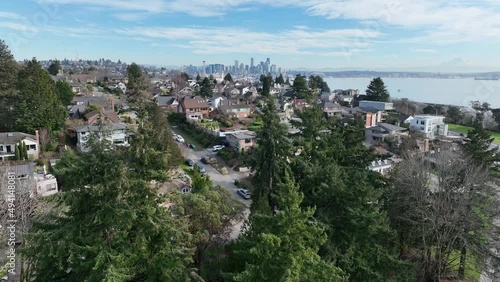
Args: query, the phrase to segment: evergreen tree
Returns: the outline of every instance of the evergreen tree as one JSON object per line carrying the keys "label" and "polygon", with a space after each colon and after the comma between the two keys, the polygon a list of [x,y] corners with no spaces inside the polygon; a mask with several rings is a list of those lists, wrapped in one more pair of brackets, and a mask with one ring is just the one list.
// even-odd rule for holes
{"label": "evergreen tree", "polygon": [[232,77],[230,73],[227,73],[224,78],[224,81],[233,82],[233,81]]}
{"label": "evergreen tree", "polygon": [[[463,118],[463,114],[458,106],[450,106],[446,112],[446,116],[447,122],[457,124],[461,123]],[[495,120],[497,120],[496,117]],[[499,120],[500,122],[500,119],[498,119]]]}
{"label": "evergreen tree", "polygon": [[172,137],[165,112],[153,102],[145,101],[141,107],[144,108],[145,115],[142,119],[143,123],[139,126],[129,151],[129,159],[134,170],[141,179],[161,181],[166,181],[168,178],[168,172],[179,165],[183,160],[178,147]]}
{"label": "evergreen tree", "polygon": [[21,158],[20,150],[19,145],[20,144],[16,144],[15,147],[15,160],[20,160]]}
{"label": "evergreen tree", "polygon": [[270,90],[272,81],[272,77],[269,75],[267,76],[261,75],[260,80],[263,84],[262,92],[262,96],[267,97],[270,95]]}
{"label": "evergreen tree", "polygon": [[305,76],[303,76],[299,74],[297,74],[293,83],[292,90],[293,88],[293,94],[295,98],[311,99],[312,97],[311,93],[309,90]]}
{"label": "evergreen tree", "polygon": [[376,173],[366,169],[371,162],[377,158],[372,152],[363,145],[364,135],[364,125],[359,119],[352,125],[345,125],[340,121],[333,119],[324,119],[320,110],[311,108],[303,111],[298,115],[302,122],[297,125],[302,133],[293,136],[293,142],[301,149],[299,154],[293,158],[291,166],[295,178],[305,196],[303,206],[308,207],[316,207],[315,218],[326,226],[328,241],[320,250],[320,254],[325,260],[330,261],[347,273],[352,281],[385,281],[388,272],[397,273],[400,264],[396,257],[395,245],[392,243],[395,237],[394,231],[390,228],[388,219],[381,206],[385,183]]}
{"label": "evergreen tree", "polygon": [[477,165],[484,165],[493,168],[498,169],[494,162],[500,161],[500,157],[497,153],[497,148],[491,146],[494,139],[491,137],[491,133],[483,127],[484,112],[478,112],[475,119],[473,123],[473,128],[468,131],[467,136],[463,145],[464,151],[475,161]]}
{"label": "evergreen tree", "polygon": [[145,98],[149,85],[149,79],[146,74],[142,70],[136,63],[133,63],[127,67],[127,78],[128,76],[127,90],[128,98],[131,103],[135,103],[139,102]]}
{"label": "evergreen tree", "polygon": [[50,75],[56,76],[62,68],[60,62],[57,60],[56,60],[52,63],[51,63],[47,70]]}
{"label": "evergreen tree", "polygon": [[28,160],[28,156],[27,147],[24,141],[23,140],[21,144],[20,142],[20,155],[22,160]]}
{"label": "evergreen tree", "polygon": [[275,83],[278,84],[284,84],[285,82],[285,81],[282,74],[280,74],[277,78],[276,76]]}
{"label": "evergreen tree", "polygon": [[49,74],[45,71],[37,61],[33,59],[19,72],[18,83],[17,87],[19,91],[16,126],[19,131],[26,132],[33,132],[40,128],[46,128],[50,131],[59,130],[64,124],[66,116],[66,111],[61,102],[57,97],[55,85]]}
{"label": "evergreen tree", "polygon": [[213,94],[213,88],[211,82],[211,81],[209,78],[205,77],[201,83],[200,88],[200,95],[203,97],[211,97]]}
{"label": "evergreen tree", "polygon": [[196,81],[199,83],[201,80],[201,76],[198,74],[196,77]]}
{"label": "evergreen tree", "polygon": [[131,175],[123,159],[115,152],[104,150],[102,146],[94,144],[89,153],[64,155],[54,169],[57,178],[63,181],[62,189],[67,193],[60,194],[59,207],[63,211],[62,215],[53,214],[50,221],[36,222],[31,233],[24,253],[33,263],[34,281],[191,281],[187,265],[191,262],[192,250],[189,245],[190,237],[184,217],[172,215],[173,210],[162,207],[156,190],[149,182]]}
{"label": "evergreen tree", "polygon": [[286,126],[282,124],[276,110],[276,106],[273,99],[269,99],[266,103],[262,117],[263,125],[262,129],[257,133],[257,140],[258,146],[253,153],[252,168],[257,171],[255,178],[258,184],[252,196],[254,209],[264,207],[269,208],[275,212],[277,203],[274,198],[274,194],[273,187],[282,182],[282,178],[288,167],[287,158],[290,155],[291,145],[287,137],[287,130]]}
{"label": "evergreen tree", "polygon": [[[57,95],[62,104],[66,106],[71,104],[72,100],[74,96],[75,95],[70,86],[66,81],[62,80],[58,80],[55,85]],[[116,88],[120,90],[122,89],[120,88]]]}
{"label": "evergreen tree", "polygon": [[[300,205],[303,197],[292,180],[285,176],[286,180],[276,186],[277,194],[276,200],[278,208],[277,214],[273,215],[258,212],[251,215],[248,232],[235,244],[233,257],[229,257],[235,261],[234,270],[241,272],[233,276],[233,281],[344,281],[343,273],[340,269],[322,260],[318,254],[319,247],[327,241],[323,228],[313,219],[314,208],[301,209]],[[244,268],[237,263],[245,262]]]}
{"label": "evergreen tree", "polygon": [[0,121],[0,132],[13,131],[15,128],[15,123],[18,93],[16,89],[16,84],[19,67],[7,46],[3,40],[0,40]]}
{"label": "evergreen tree", "polygon": [[380,77],[373,79],[368,86],[368,87],[366,91],[367,99],[373,101],[389,102],[390,98],[390,95],[383,81]]}

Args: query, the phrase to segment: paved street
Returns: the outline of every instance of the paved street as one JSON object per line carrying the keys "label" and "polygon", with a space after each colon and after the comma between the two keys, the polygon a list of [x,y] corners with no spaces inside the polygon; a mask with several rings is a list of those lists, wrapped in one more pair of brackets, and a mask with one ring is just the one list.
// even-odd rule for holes
{"label": "paved street", "polygon": [[[214,185],[219,185],[227,190],[231,195],[235,199],[245,205],[244,215],[244,219],[238,222],[234,222],[233,229],[231,234],[231,238],[234,239],[238,237],[241,232],[241,228],[244,222],[248,217],[250,210],[251,200],[246,200],[241,197],[237,192],[238,187],[234,184],[234,180],[238,179],[242,179],[248,176],[248,172],[243,173],[237,172],[228,168],[228,175],[223,175],[216,170],[215,168],[208,164],[204,164],[207,174],[210,178]],[[216,154],[213,151],[206,149],[199,151],[195,151],[189,148],[184,144],[176,142],[181,150],[184,158],[193,160],[196,164],[200,161],[203,156],[212,155],[212,156]]]}

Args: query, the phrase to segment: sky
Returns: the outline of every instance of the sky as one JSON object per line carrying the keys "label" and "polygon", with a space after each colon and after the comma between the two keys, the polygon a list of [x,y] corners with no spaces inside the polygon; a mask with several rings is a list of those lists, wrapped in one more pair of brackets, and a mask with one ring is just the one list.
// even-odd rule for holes
{"label": "sky", "polygon": [[250,58],[254,57],[256,63],[271,58],[271,63],[285,69],[336,70],[422,71],[458,72],[500,71],[500,57],[497,52],[500,48],[500,0],[277,0],[273,1],[261,0],[0,0],[0,39],[5,40],[17,60],[36,58],[40,60],[53,59],[95,59],[102,58],[147,64],[175,66],[219,63],[233,65],[235,60],[250,65]]}

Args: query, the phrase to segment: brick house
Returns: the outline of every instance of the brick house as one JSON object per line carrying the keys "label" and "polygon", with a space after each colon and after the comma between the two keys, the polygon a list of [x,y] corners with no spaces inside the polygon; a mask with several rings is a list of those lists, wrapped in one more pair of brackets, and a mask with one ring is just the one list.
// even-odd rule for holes
{"label": "brick house", "polygon": [[187,98],[182,99],[181,103],[180,103],[178,108],[178,112],[184,114],[187,119],[203,119],[209,116],[209,109],[210,107],[207,99],[199,97],[195,97],[191,98],[185,97]]}

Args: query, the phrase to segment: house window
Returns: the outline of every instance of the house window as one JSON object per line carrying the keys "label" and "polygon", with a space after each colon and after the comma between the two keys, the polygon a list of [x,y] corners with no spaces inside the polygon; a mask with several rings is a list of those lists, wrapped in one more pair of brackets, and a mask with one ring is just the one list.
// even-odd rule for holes
{"label": "house window", "polygon": [[421,121],[420,124],[423,125],[426,123],[423,121]]}
{"label": "house window", "polygon": [[6,147],[6,151],[7,153],[11,153],[12,151],[11,145],[7,145]]}
{"label": "house window", "polygon": [[29,145],[28,148],[30,150],[36,150],[36,145]]}
{"label": "house window", "polygon": [[3,152],[3,146],[0,145],[0,152]]}
{"label": "house window", "polygon": [[54,183],[46,185],[46,191],[49,192],[47,191],[52,191],[57,190],[56,184]]}
{"label": "house window", "polygon": [[248,144],[252,142],[252,140],[250,139],[245,139],[245,144]]}

